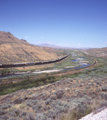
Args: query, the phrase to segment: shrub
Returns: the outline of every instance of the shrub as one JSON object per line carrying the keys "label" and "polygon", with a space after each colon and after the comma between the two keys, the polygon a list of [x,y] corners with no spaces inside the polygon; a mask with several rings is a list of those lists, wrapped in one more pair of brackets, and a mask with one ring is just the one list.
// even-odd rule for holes
{"label": "shrub", "polygon": [[47,116],[46,115],[42,113],[38,113],[35,118],[35,120],[47,120]]}
{"label": "shrub", "polygon": [[107,90],[107,86],[102,86],[102,91],[106,92]]}
{"label": "shrub", "polygon": [[14,101],[15,104],[19,104],[23,102],[24,100],[21,98],[19,98]]}
{"label": "shrub", "polygon": [[45,102],[46,105],[50,105],[50,104],[52,101],[49,97]]}
{"label": "shrub", "polygon": [[68,106],[57,106],[57,110],[59,114],[63,112],[64,113],[66,113],[68,110]]}
{"label": "shrub", "polygon": [[20,108],[23,109],[26,107],[26,104],[20,104]]}
{"label": "shrub", "polygon": [[99,107],[102,108],[103,107],[107,107],[107,101],[106,100],[102,100]]}
{"label": "shrub", "polygon": [[4,115],[0,117],[0,120],[8,120],[10,118],[8,116]]}
{"label": "shrub", "polygon": [[4,110],[0,110],[0,116],[5,114],[5,111]]}
{"label": "shrub", "polygon": [[9,69],[5,68],[0,71],[1,75],[5,75],[9,73],[10,73]]}
{"label": "shrub", "polygon": [[9,115],[13,117],[16,117],[20,115],[21,113],[21,111],[20,110],[15,108],[11,108],[10,112],[9,110]]}
{"label": "shrub", "polygon": [[[79,103],[76,107],[71,110],[71,113],[70,111],[67,117],[68,118],[70,119],[68,120],[77,120],[84,116],[88,114],[92,111],[90,106],[88,106],[85,104]],[[66,120],[65,118],[64,120]]]}
{"label": "shrub", "polygon": [[27,106],[31,107],[37,104],[38,100],[27,100],[26,103]]}
{"label": "shrub", "polygon": [[103,99],[107,100],[107,93],[105,92],[101,92],[100,95],[101,99]]}
{"label": "shrub", "polygon": [[10,118],[8,119],[10,120],[16,120],[16,118],[12,117]]}
{"label": "shrub", "polygon": [[34,115],[33,117],[33,113],[32,115],[30,112],[28,116],[29,120],[35,120]]}
{"label": "shrub", "polygon": [[42,105],[38,104],[34,106],[33,107],[33,108],[35,112],[36,114],[36,112],[40,112],[42,109]]}
{"label": "shrub", "polygon": [[55,110],[56,111],[52,110],[49,110],[46,115],[50,118],[55,119],[55,118],[57,115],[57,111]]}
{"label": "shrub", "polygon": [[11,105],[7,105],[5,104],[1,106],[0,106],[3,110],[7,109],[11,107]]}
{"label": "shrub", "polygon": [[23,117],[21,116],[26,116],[28,114],[25,112],[21,112],[23,113],[19,116]]}
{"label": "shrub", "polygon": [[62,98],[62,97],[64,93],[64,91],[62,90],[60,90],[56,92],[56,95],[58,99]]}
{"label": "shrub", "polygon": [[53,95],[49,98],[52,100],[56,100],[57,98],[57,96],[55,95]]}

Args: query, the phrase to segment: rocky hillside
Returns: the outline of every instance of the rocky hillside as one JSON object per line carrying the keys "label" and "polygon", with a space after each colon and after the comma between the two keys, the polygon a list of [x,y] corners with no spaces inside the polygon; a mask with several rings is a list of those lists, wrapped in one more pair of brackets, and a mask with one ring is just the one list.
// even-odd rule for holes
{"label": "rocky hillside", "polygon": [[88,55],[99,57],[107,58],[107,47],[103,48],[91,49],[90,49],[86,51],[90,54]]}
{"label": "rocky hillside", "polygon": [[0,31],[0,64],[7,63],[12,63],[27,62],[31,62],[45,60],[49,60],[58,58],[59,54],[58,56],[58,50],[55,50],[50,48],[46,48],[35,46],[30,44],[25,40],[21,39],[21,40],[17,38],[9,32],[6,32]]}

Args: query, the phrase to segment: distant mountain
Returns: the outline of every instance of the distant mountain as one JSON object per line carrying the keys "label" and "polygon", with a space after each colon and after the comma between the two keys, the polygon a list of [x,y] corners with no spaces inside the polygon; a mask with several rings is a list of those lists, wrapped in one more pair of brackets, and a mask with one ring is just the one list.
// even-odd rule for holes
{"label": "distant mountain", "polygon": [[27,42],[26,40],[22,39],[21,40],[17,38],[9,32],[6,32],[0,31],[0,64],[7,63],[12,63],[27,62],[39,61],[44,60],[49,60],[58,58],[59,54],[58,50],[55,50],[51,48],[45,48],[37,46],[32,45]]}
{"label": "distant mountain", "polygon": [[64,47],[55,45],[47,44],[49,43],[46,43],[42,44],[36,46],[47,47],[60,49],[75,49],[79,50],[84,49],[91,49],[89,48],[78,48],[68,47]]}
{"label": "distant mountain", "polygon": [[36,45],[39,46],[44,47],[57,48],[63,48],[61,46],[53,45],[47,43]]}
{"label": "distant mountain", "polygon": [[47,44],[49,43],[45,43],[43,44],[38,45],[36,46],[46,47],[58,49],[73,49],[75,48],[65,47],[55,45]]}

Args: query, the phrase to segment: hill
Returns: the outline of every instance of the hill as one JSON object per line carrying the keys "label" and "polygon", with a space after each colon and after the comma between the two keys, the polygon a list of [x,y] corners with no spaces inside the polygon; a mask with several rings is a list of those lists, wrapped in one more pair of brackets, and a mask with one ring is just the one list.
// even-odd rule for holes
{"label": "hill", "polygon": [[107,58],[107,47],[103,47],[105,48],[99,48],[93,49],[89,49],[86,51],[90,54],[88,55],[99,57]]}
{"label": "hill", "polygon": [[107,103],[106,101],[107,91],[105,84],[106,83],[107,75],[104,77],[96,77],[78,78],[64,78],[56,82],[43,86],[30,88],[26,90],[24,89],[21,90],[7,95],[1,96],[0,97],[0,108],[1,106],[0,115],[0,120],[4,120],[5,118],[9,119],[32,120],[77,120],[87,114],[98,108],[99,104],[101,106]]}
{"label": "hill", "polygon": [[48,48],[39,47],[34,45],[29,44],[26,40],[21,39],[21,40],[17,38],[9,32],[6,32],[0,31],[0,64],[14,63],[25,62],[32,62],[36,61],[49,60],[58,58],[59,54],[59,51],[54,49]]}

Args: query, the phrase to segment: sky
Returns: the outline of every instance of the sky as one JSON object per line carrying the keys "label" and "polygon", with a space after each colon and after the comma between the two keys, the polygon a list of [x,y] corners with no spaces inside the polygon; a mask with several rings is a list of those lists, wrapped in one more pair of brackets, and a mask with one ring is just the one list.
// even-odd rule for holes
{"label": "sky", "polygon": [[98,48],[107,47],[107,0],[0,0],[0,31],[4,31],[12,33],[14,36],[20,39],[24,39],[28,41],[29,43],[34,44],[42,44],[46,43],[60,46],[78,48]]}

